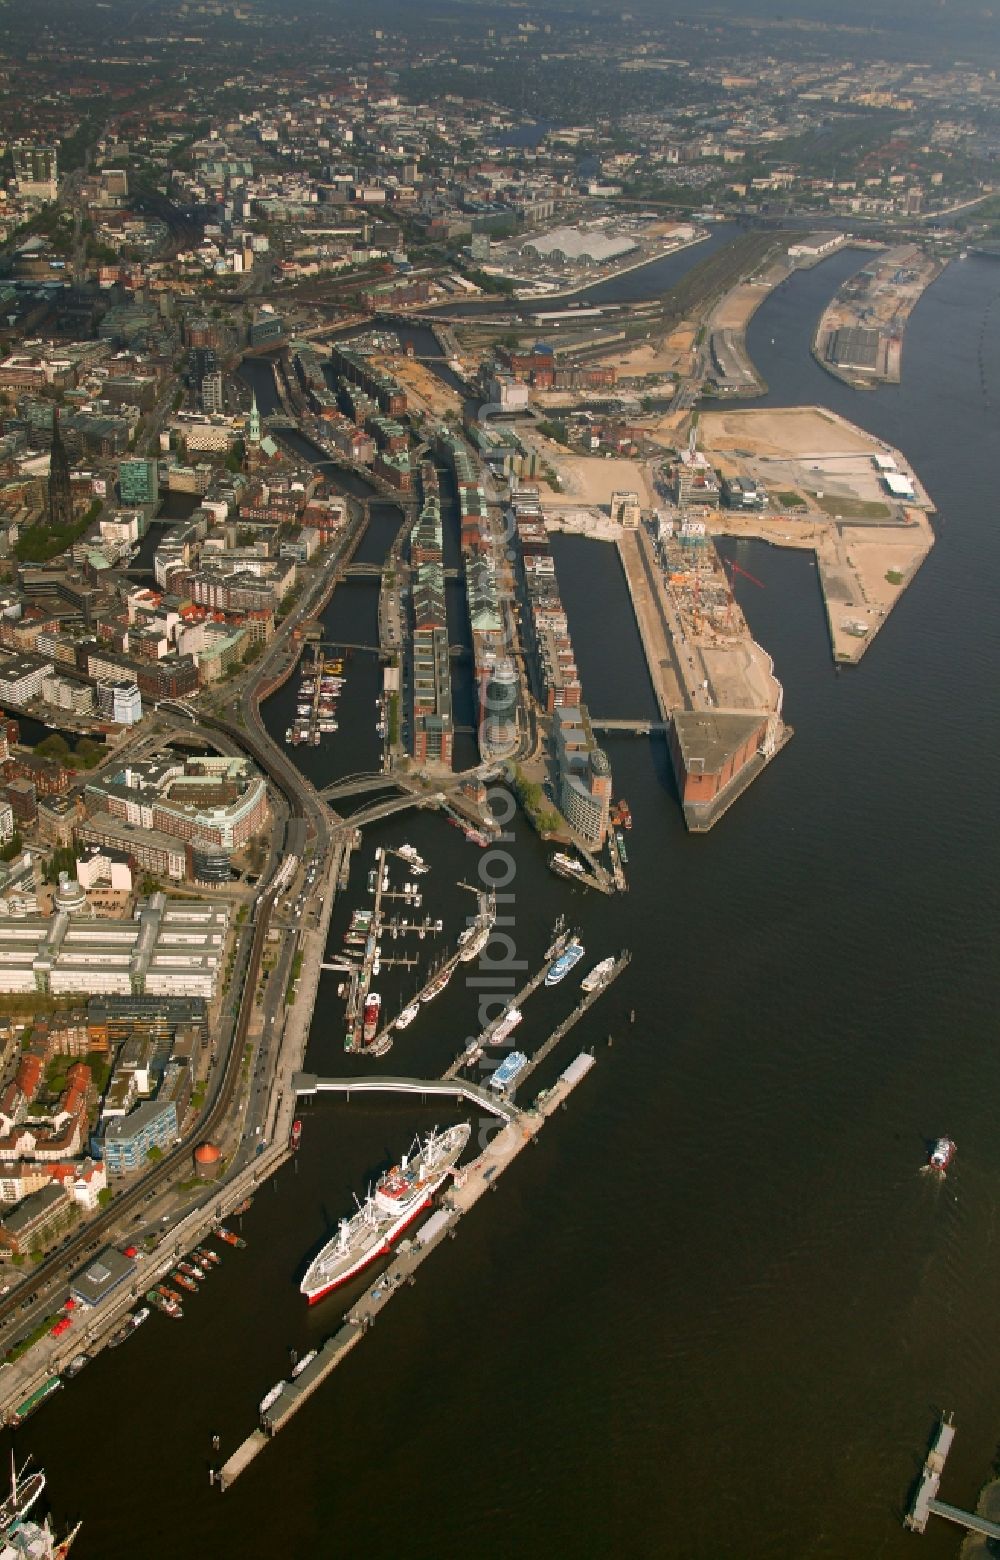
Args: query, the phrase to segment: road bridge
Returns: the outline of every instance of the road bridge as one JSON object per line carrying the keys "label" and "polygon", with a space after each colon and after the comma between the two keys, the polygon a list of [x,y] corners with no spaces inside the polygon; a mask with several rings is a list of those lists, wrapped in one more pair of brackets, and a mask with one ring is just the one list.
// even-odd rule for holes
{"label": "road bridge", "polygon": [[670,723],[662,720],[615,718],[604,719],[591,716],[590,723],[593,730],[605,732],[630,732],[640,735],[648,735],[654,732],[667,732],[670,728]]}
{"label": "road bridge", "polygon": [[343,818],[338,826],[342,829],[351,830],[361,827],[412,807],[438,806],[445,800],[443,791],[434,793],[410,794],[373,805]]}
{"label": "road bridge", "polygon": [[320,789],[319,794],[327,800],[383,789],[394,789],[401,783],[390,775],[383,774],[362,775],[345,778]]}
{"label": "road bridge", "polygon": [[375,1076],[328,1078],[306,1073],[293,1074],[292,1088],[300,1098],[312,1098],[321,1093],[341,1093],[349,1098],[352,1093],[394,1092],[422,1097],[439,1096],[456,1100],[463,1099],[479,1105],[495,1116],[509,1122],[517,1114],[513,1104],[500,1099],[494,1091],[459,1077],[429,1080],[409,1077]]}

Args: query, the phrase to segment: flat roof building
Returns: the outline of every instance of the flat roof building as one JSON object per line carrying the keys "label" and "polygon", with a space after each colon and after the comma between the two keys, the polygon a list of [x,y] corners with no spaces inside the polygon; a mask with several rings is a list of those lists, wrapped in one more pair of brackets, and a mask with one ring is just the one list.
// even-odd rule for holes
{"label": "flat roof building", "polygon": [[55,995],[80,994],[212,997],[218,980],[228,931],[230,907],[226,902],[167,901],[163,894],[153,894],[133,920],[93,919],[70,915],[65,909],[52,916],[0,917],[0,992],[37,992]]}
{"label": "flat roof building", "polygon": [[134,1263],[112,1247],[106,1246],[97,1253],[83,1272],[75,1276],[71,1282],[70,1293],[78,1303],[89,1306],[95,1306],[130,1279],[135,1270]]}

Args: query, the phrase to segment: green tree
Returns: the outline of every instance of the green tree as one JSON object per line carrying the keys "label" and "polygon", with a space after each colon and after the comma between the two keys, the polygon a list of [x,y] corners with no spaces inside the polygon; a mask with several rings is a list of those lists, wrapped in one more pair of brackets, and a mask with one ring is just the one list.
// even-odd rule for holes
{"label": "green tree", "polygon": [[37,744],[35,751],[39,756],[63,760],[70,750],[68,741],[58,733],[52,733]]}
{"label": "green tree", "polygon": [[15,830],[10,840],[0,848],[0,861],[10,862],[20,855],[22,850],[22,838],[20,832]]}

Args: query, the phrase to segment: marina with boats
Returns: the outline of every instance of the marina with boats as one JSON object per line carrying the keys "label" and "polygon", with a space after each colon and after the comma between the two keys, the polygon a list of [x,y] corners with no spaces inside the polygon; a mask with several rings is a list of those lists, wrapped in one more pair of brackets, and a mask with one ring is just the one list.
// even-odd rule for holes
{"label": "marina with boats", "polygon": [[338,732],[337,705],[346,680],[343,674],[345,664],[341,658],[325,660],[320,649],[316,648],[311,662],[303,664],[298,690],[295,718],[284,734],[286,743],[296,746],[307,743],[317,747],[325,736]]}
{"label": "marina with boats", "polygon": [[[337,963],[328,965],[346,975],[338,993],[345,998],[345,1051],[382,1056],[392,1047],[394,1032],[404,1030],[417,1018],[422,1005],[430,1002],[446,988],[457,966],[475,961],[486,947],[496,918],[494,895],[462,885],[477,895],[477,913],[459,935],[455,952],[433,961],[423,985],[416,989],[395,1018],[384,1022],[382,994],[371,986],[384,967],[400,966],[409,969],[418,965],[418,958],[383,950],[384,940],[414,937],[422,942],[443,932],[443,920],[426,915],[413,919],[384,913],[386,901],[401,900],[405,906],[419,911],[423,904],[422,876],[429,869],[413,846],[405,845],[394,851],[380,846],[367,883],[373,906],[353,909],[344,938],[344,955]],[[390,858],[399,859],[415,878],[404,882],[403,889],[393,889],[390,880]]]}

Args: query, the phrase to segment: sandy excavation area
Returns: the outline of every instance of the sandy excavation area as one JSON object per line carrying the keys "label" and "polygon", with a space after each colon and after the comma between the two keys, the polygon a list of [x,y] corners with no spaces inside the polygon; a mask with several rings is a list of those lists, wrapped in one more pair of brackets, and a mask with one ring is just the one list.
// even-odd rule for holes
{"label": "sandy excavation area", "polygon": [[807,408],[714,411],[701,414],[698,427],[699,444],[708,452],[745,453],[750,456],[784,458],[826,457],[847,454],[871,454],[881,447],[875,439],[823,409]]}
{"label": "sandy excavation area", "polygon": [[[755,476],[771,494],[794,491],[810,505],[843,520],[888,518],[898,503],[887,493],[874,459],[875,455],[891,455],[901,474],[911,477],[918,506],[933,507],[919,480],[902,456],[869,434],[822,408],[809,408],[713,411],[702,415],[698,428],[699,443],[725,476],[736,472]],[[847,501],[838,506],[838,497]]]}
{"label": "sandy excavation area", "polygon": [[642,343],[616,359],[620,378],[638,378],[649,375],[683,372],[689,369],[697,332],[696,324],[684,322],[664,338]]}
{"label": "sandy excavation area", "polygon": [[561,491],[545,492],[545,507],[559,507],[560,503],[581,504],[610,509],[612,494],[617,491],[636,491],[643,509],[653,507],[655,499],[644,464],[632,460],[581,456],[558,453],[549,445],[543,456],[561,478]]}
{"label": "sandy excavation area", "polygon": [[425,364],[401,354],[381,361],[381,366],[401,382],[414,402],[433,416],[439,417],[450,411],[461,411],[461,398],[453,389],[443,382],[433,370]]}

